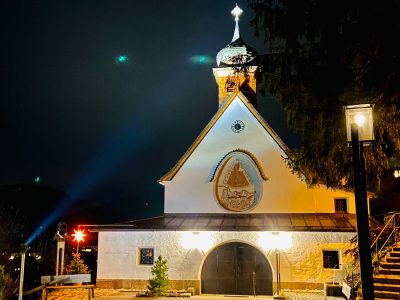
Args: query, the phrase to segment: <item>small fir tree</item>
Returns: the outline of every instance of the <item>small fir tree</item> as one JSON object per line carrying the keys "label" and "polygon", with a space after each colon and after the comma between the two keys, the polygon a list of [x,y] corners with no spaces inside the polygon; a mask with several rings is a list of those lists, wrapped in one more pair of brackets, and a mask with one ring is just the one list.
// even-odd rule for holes
{"label": "small fir tree", "polygon": [[163,296],[166,294],[168,285],[168,271],[167,260],[165,259],[160,255],[151,270],[151,274],[153,275],[153,278],[149,280],[149,284],[148,289],[149,289],[152,296],[158,297]]}
{"label": "small fir tree", "polygon": [[89,274],[90,272],[88,267],[84,262],[82,258],[81,260],[80,253],[74,253],[72,254],[73,258],[67,267],[67,274],[71,275],[72,274]]}

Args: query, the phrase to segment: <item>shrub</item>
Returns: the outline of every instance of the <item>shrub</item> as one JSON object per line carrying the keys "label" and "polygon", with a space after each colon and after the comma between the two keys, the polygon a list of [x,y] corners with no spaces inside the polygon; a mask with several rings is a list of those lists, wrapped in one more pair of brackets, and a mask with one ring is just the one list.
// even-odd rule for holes
{"label": "shrub", "polygon": [[11,276],[4,271],[4,266],[0,266],[0,300],[1,300],[9,299],[12,293],[13,283]]}
{"label": "shrub", "polygon": [[151,270],[151,274],[153,275],[153,278],[149,280],[149,284],[148,289],[149,289],[152,296],[157,297],[163,296],[166,294],[168,285],[168,271],[167,260],[165,259],[160,255]]}
{"label": "shrub", "polygon": [[88,267],[81,258],[80,255],[80,253],[74,253],[72,254],[73,258],[70,262],[68,266],[67,265],[66,273],[70,275],[75,274],[89,274],[90,272],[89,268]]}

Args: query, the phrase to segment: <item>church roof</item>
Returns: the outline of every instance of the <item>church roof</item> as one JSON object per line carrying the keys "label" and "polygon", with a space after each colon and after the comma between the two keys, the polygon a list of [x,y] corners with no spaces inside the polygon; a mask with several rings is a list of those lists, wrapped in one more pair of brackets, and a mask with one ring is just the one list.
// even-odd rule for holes
{"label": "church roof", "polygon": [[218,67],[222,67],[236,65],[241,65],[253,63],[257,56],[257,52],[254,48],[247,45],[243,40],[240,35],[239,24],[239,17],[243,11],[236,5],[232,12],[235,17],[235,29],[233,37],[231,42],[225,47],[218,52],[216,59]]}
{"label": "church roof", "polygon": [[211,120],[203,130],[194,142],[184,154],[174,167],[166,174],[159,180],[160,183],[174,179],[173,178],[190,156],[215,124],[234,100],[234,99],[238,98],[248,109],[261,125],[269,134],[275,141],[285,153],[288,148],[280,138],[263,118],[255,108],[245,96],[240,92],[238,91],[233,93],[225,100],[223,104]]}
{"label": "church roof", "polygon": [[161,216],[147,219],[137,220],[122,223],[106,225],[87,225],[88,230],[96,232],[101,231],[303,231],[356,232],[356,218],[355,214],[335,213],[267,213],[265,214],[165,214]]}

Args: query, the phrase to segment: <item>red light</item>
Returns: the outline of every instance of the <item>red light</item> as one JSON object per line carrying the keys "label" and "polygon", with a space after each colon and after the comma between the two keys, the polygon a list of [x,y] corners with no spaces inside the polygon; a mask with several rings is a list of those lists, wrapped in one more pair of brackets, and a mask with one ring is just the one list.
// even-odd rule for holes
{"label": "red light", "polygon": [[84,237],[87,236],[84,232],[84,230],[79,230],[81,229],[75,230],[74,228],[74,233],[70,236],[72,236],[74,237],[73,241],[77,241],[79,243],[84,241]]}

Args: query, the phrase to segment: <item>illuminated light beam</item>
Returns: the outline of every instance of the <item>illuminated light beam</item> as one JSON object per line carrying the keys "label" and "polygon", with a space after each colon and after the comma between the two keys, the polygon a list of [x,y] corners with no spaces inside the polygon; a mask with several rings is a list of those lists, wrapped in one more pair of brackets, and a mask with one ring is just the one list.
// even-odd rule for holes
{"label": "illuminated light beam", "polygon": [[103,145],[96,157],[89,163],[75,182],[68,190],[70,197],[66,197],[62,199],[57,207],[45,218],[41,224],[28,239],[25,244],[28,245],[45,230],[52,224],[58,220],[77,200],[83,197],[89,192],[98,184],[112,174],[112,173],[126,158],[130,156],[139,149],[143,149],[143,144],[148,141],[150,137],[154,138],[157,135],[145,134],[140,121],[137,117],[132,123],[122,129],[113,137]]}
{"label": "illuminated light beam", "polygon": [[213,63],[215,61],[212,58],[206,55],[195,55],[190,57],[190,61],[194,64],[205,65],[209,65]]}
{"label": "illuminated light beam", "polygon": [[[152,142],[161,135],[166,134],[170,134],[170,128],[167,126],[160,129],[164,131],[155,131],[149,126],[146,132],[140,132],[144,129],[138,116],[142,113],[149,113],[142,107],[138,107],[139,113],[135,116],[130,117],[137,122],[129,125],[128,128],[123,128],[115,137],[104,143],[103,149],[98,154],[96,158],[84,169],[79,177],[75,181],[67,191],[71,195],[62,199],[59,204],[43,221],[40,226],[34,231],[25,244],[29,245],[32,241],[65,213],[65,211],[77,201],[79,197],[82,197],[116,168],[116,164],[122,162],[124,158],[141,148],[143,144]],[[171,85],[176,84],[176,77],[170,76],[163,81],[160,90],[154,89],[148,92],[148,97],[154,101],[154,105],[162,111],[173,104],[173,101],[177,101],[180,97],[173,97],[168,101],[158,95],[158,91],[170,88]],[[124,157],[118,157],[118,155],[112,155],[107,161],[107,151],[112,152],[113,147],[119,147],[121,143],[120,155],[124,155]],[[186,85],[181,88],[188,89],[190,85]],[[162,115],[166,118],[170,117],[167,115]],[[214,62],[211,58],[210,65]],[[171,114],[170,118],[176,117]],[[167,122],[172,122],[171,118]],[[131,147],[128,149],[125,147]]]}

